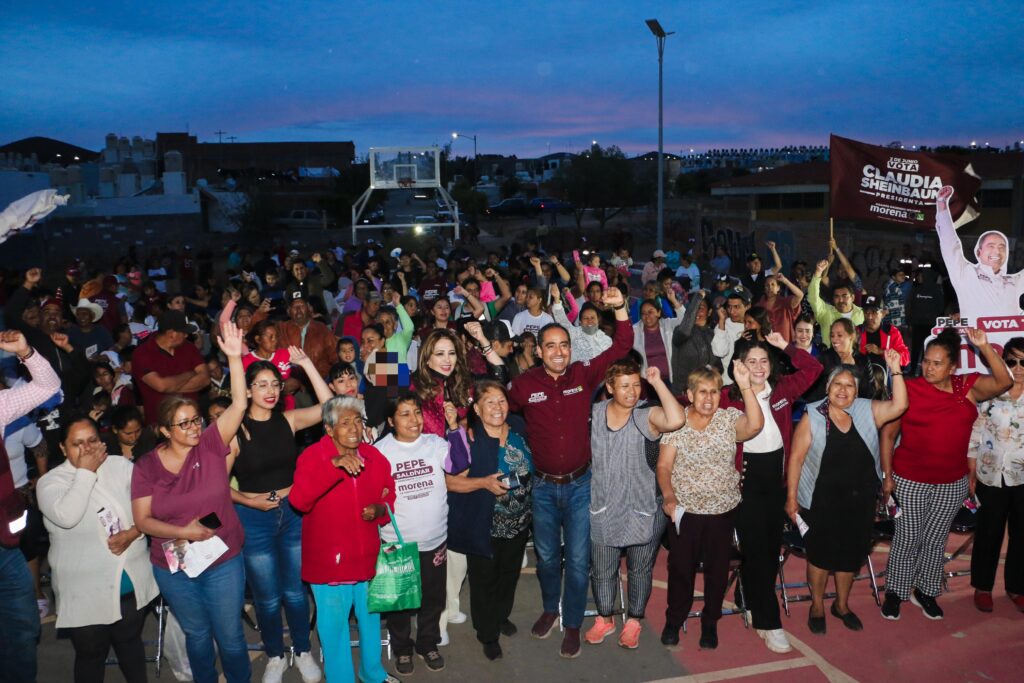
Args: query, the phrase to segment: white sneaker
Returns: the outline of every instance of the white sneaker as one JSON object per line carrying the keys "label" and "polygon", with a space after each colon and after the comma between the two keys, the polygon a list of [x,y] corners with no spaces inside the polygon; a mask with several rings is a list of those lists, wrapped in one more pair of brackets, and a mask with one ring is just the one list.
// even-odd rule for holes
{"label": "white sneaker", "polygon": [[452,614],[448,617],[448,623],[455,624],[461,624],[467,622],[467,615],[460,611]]}
{"label": "white sneaker", "polygon": [[288,667],[287,660],[282,656],[277,657],[272,657],[268,658],[268,662],[262,678],[262,683],[281,683],[284,673]]}
{"label": "white sneaker", "polygon": [[440,640],[437,646],[441,647],[448,646],[450,643],[449,636],[447,631],[442,631]]}
{"label": "white sneaker", "polygon": [[295,657],[295,663],[299,671],[304,683],[318,683],[322,678],[322,672],[315,659],[310,652],[303,652]]}
{"label": "white sneaker", "polygon": [[757,629],[757,633],[765,642],[766,647],[773,652],[781,654],[792,652],[792,647],[784,630],[780,629],[765,630]]}

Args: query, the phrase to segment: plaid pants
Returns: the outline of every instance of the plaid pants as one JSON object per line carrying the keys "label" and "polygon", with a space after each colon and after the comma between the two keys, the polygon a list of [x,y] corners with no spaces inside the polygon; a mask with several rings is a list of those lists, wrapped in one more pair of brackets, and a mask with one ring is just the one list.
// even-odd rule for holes
{"label": "plaid pants", "polygon": [[621,554],[624,549],[627,561],[627,617],[632,618],[643,619],[651,592],[655,560],[662,535],[667,524],[667,517],[661,512],[660,506],[656,513],[655,530],[652,540],[646,544],[629,546],[624,548],[602,545],[591,542],[591,582],[598,613],[602,616],[608,617],[614,614],[616,600],[619,590],[619,575]]}
{"label": "plaid pants", "polygon": [[952,521],[968,494],[968,480],[966,476],[955,482],[937,485],[920,483],[894,476],[896,496],[903,513],[895,522],[895,531],[888,559],[886,591],[896,594],[901,600],[908,600],[914,586],[926,595],[934,597],[940,595],[945,561],[945,547]]}

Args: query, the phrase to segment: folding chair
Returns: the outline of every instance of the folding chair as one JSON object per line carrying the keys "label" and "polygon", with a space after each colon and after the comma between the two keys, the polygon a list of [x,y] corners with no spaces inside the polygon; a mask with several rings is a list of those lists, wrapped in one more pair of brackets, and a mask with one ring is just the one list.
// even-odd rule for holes
{"label": "folding chair", "polygon": [[[742,555],[740,551],[738,535],[734,528],[732,550],[729,565],[729,576],[725,591],[727,595],[731,586],[736,585],[736,595],[740,599],[731,607],[727,607],[724,603],[722,609],[722,616],[739,615],[743,618],[744,628],[749,628],[750,622],[749,612],[746,608],[746,600],[743,592],[742,575]],[[703,610],[692,610],[688,613],[687,618],[699,618]],[[694,594],[694,600],[704,600],[704,596]],[[701,562],[697,571],[702,573],[704,569],[703,562]],[[686,621],[684,621],[682,629],[686,632]]]}
{"label": "folding chair", "polygon": [[[961,506],[954,518],[950,529],[951,533],[965,534],[967,536],[961,545],[951,553],[946,553],[944,563],[947,565],[964,554],[973,543],[977,523],[975,511],[965,506]],[[963,576],[970,576],[970,568],[962,570],[948,570],[943,573],[943,590],[949,591],[948,579]]]}
{"label": "folding chair", "polygon": [[[784,570],[786,562],[792,554],[806,559],[806,547],[802,537],[797,529],[787,528],[783,533],[783,544],[779,562],[779,583],[776,588],[780,591],[784,610],[787,616],[792,616],[788,605],[792,602],[811,601],[810,592],[791,595],[787,589],[809,589],[808,581],[786,582]],[[870,551],[865,560],[867,572],[856,575],[853,581],[870,580],[871,588],[876,605],[881,606],[880,590],[878,584],[878,576],[874,568]],[[872,543],[881,538],[877,522],[872,538]],[[831,599],[836,597],[836,592],[825,592],[824,598]]]}

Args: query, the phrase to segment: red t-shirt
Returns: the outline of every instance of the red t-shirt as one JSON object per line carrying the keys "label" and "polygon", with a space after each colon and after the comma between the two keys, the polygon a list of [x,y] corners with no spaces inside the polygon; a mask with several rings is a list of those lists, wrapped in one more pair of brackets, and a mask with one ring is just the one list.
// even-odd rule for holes
{"label": "red t-shirt", "polygon": [[920,377],[906,380],[909,402],[909,408],[902,418],[902,433],[893,458],[893,470],[896,475],[915,482],[927,484],[943,484],[955,482],[968,473],[967,450],[973,425],[978,415],[977,405],[968,397],[971,388],[981,375],[977,373],[951,376],[952,392],[946,392],[938,389]]}
{"label": "red t-shirt", "polygon": [[[135,351],[132,358],[132,376],[141,396],[145,413],[144,418],[147,425],[155,424],[158,416],[157,412],[160,402],[169,395],[152,388],[142,378],[151,372],[155,372],[159,377],[170,377],[194,370],[199,366],[204,365],[204,361],[200,353],[192,343],[187,342],[176,348],[173,355],[167,352],[156,344],[157,334],[149,336]],[[180,393],[180,395],[198,401],[198,392]]]}
{"label": "red t-shirt", "polygon": [[[174,475],[166,469],[160,459],[157,448],[134,461],[131,489],[132,500],[151,496],[151,514],[154,519],[177,526],[186,526],[195,518],[215,513],[223,524],[215,533],[228,546],[228,551],[214,562],[214,566],[239,555],[244,541],[244,531],[232,503],[225,459],[229,451],[215,425],[210,425],[202,433],[199,444],[190,451],[180,471]],[[151,540],[151,562],[155,566],[167,569],[162,544],[170,539],[153,536]]]}

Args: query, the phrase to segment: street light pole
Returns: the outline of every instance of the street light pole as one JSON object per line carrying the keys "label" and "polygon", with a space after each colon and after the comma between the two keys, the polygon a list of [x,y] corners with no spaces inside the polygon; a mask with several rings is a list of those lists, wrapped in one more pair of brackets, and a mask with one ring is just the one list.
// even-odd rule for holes
{"label": "street light pole", "polygon": [[472,135],[453,132],[452,135],[453,140],[454,140],[460,137],[472,139],[474,146],[474,185],[479,177],[477,165],[478,163],[477,140],[477,135]]}
{"label": "street light pole", "polygon": [[657,232],[656,245],[657,249],[663,249],[664,231],[664,213],[663,209],[664,193],[663,135],[663,56],[666,37],[675,32],[665,32],[657,19],[648,19],[646,24],[656,38],[657,43],[659,72],[658,85],[658,158],[657,189],[658,193],[657,200]]}

